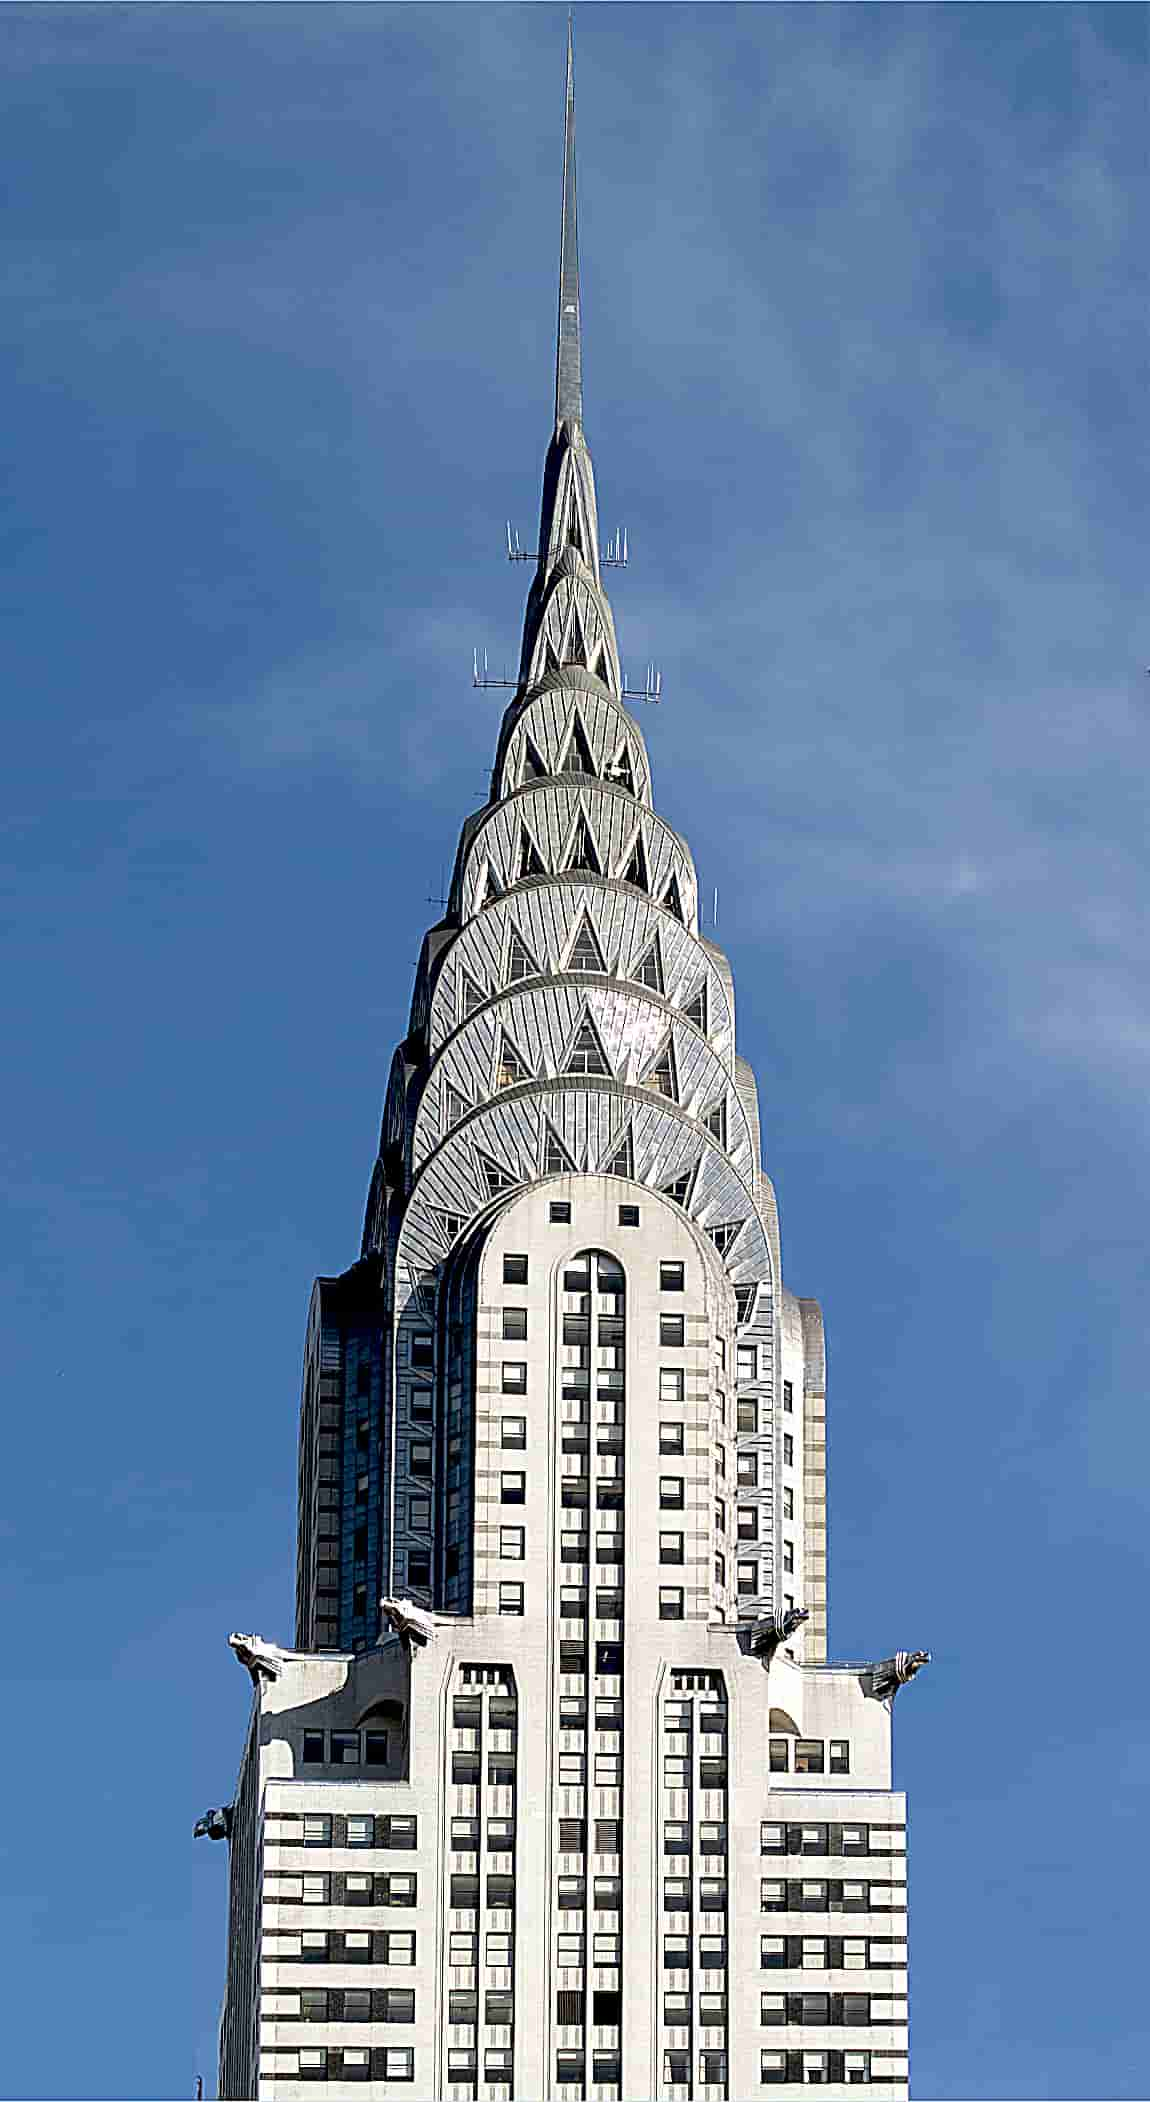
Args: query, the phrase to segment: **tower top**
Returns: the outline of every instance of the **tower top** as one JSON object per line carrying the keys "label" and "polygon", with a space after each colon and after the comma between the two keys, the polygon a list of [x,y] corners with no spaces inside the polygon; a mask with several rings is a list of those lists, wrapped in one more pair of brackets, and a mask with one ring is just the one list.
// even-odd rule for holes
{"label": "tower top", "polygon": [[564,164],[556,380],[556,424],[582,424],[582,407],[580,311],[576,193],[574,85],[573,80],[573,20],[569,14],[564,135]]}

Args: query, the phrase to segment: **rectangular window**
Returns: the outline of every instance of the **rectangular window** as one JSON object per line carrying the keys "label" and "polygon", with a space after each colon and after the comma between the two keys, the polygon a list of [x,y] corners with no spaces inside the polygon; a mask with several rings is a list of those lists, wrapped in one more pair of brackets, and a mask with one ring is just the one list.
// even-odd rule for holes
{"label": "rectangular window", "polygon": [[764,1854],[781,1854],[786,1852],[786,1827],[783,1823],[762,1822],[760,1830],[760,1851]]}
{"label": "rectangular window", "polygon": [[793,1465],[794,1459],[794,1439],[790,1434],[784,1434],[782,1439],[783,1455],[783,1462],[787,1465]]}
{"label": "rectangular window", "polygon": [[757,1400],[750,1399],[737,1401],[736,1418],[737,1431],[741,1434],[757,1434],[759,1426],[759,1406]]}
{"label": "rectangular window", "polygon": [[527,1392],[527,1367],[525,1362],[513,1361],[504,1361],[502,1365],[502,1389],[503,1393],[522,1394]]}
{"label": "rectangular window", "polygon": [[329,1816],[303,1816],[303,1843],[305,1847],[315,1846],[326,1847],[331,1844],[331,1820]]}
{"label": "rectangular window", "polygon": [[674,1262],[662,1261],[660,1265],[660,1290],[668,1292],[682,1292],[685,1287],[684,1266],[683,1262]]}
{"label": "rectangular window", "polygon": [[793,1383],[788,1380],[783,1380],[783,1407],[785,1412],[793,1412]]}
{"label": "rectangular window", "polygon": [[758,1588],[757,1571],[757,1563],[748,1561],[738,1561],[737,1566],[737,1590],[740,1597],[754,1595]]}
{"label": "rectangular window", "polygon": [[668,1854],[688,1854],[690,1850],[690,1826],[684,1822],[676,1821],[668,1821],[664,1826],[664,1852]]}
{"label": "rectangular window", "polygon": [[422,1588],[430,1584],[430,1555],[428,1550],[409,1550],[407,1554],[407,1574],[409,1585]]}
{"label": "rectangular window", "polygon": [[769,1740],[769,1770],[773,1773],[784,1773],[789,1771],[789,1740],[784,1736],[772,1736]]}
{"label": "rectangular window", "polygon": [[783,1969],[787,1968],[787,1945],[785,1936],[763,1936],[760,1943],[761,1955],[761,1967]]}
{"label": "rectangular window", "polygon": [[432,1448],[430,1442],[412,1440],[409,1446],[409,1467],[412,1475],[429,1477],[432,1471]]}
{"label": "rectangular window", "polygon": [[[684,2049],[664,2051],[663,2064],[663,2079],[666,2084],[684,2086],[690,2083],[690,2053]],[[664,2014],[669,2025],[685,2024],[689,2018],[689,2014],[677,2015]],[[685,1997],[677,1995],[666,1998],[665,2009]]]}
{"label": "rectangular window", "polygon": [[684,1425],[680,1422],[661,1422],[659,1426],[659,1451],[665,1455],[682,1455],[684,1451]]}
{"label": "rectangular window", "polygon": [[758,1508],[754,1506],[740,1506],[737,1515],[737,1533],[740,1541],[757,1542],[759,1535],[759,1515]]}
{"label": "rectangular window", "polygon": [[785,1520],[794,1520],[794,1493],[792,1488],[786,1486],[783,1490],[782,1503],[782,1514]]}
{"label": "rectangular window", "polygon": [[724,1968],[726,1960],[726,1938],[721,1935],[702,1935],[699,1939],[700,1967],[704,1969],[709,1968]]}
{"label": "rectangular window", "polygon": [[452,1967],[473,1967],[477,1960],[477,1937],[474,1932],[463,1930],[452,1930],[449,1937],[449,1962]]}
{"label": "rectangular window", "polygon": [[331,1735],[331,1745],[330,1758],[332,1764],[359,1765],[361,1752],[359,1732],[333,1731]]}
{"label": "rectangular window", "polygon": [[783,1542],[783,1568],[785,1572],[791,1573],[794,1569],[794,1543],[790,1539]]}
{"label": "rectangular window", "polygon": [[688,1936],[668,1935],[664,1937],[664,1967],[670,1969],[690,1969],[690,1944]]}
{"label": "rectangular window", "polygon": [[844,2053],[844,2076],[846,2084],[869,2084],[872,2078],[871,2067],[871,2054],[867,2052],[848,2052]]}
{"label": "rectangular window", "polygon": [[557,1938],[558,1963],[561,1968],[581,1968],[584,1961],[584,1935],[580,1932],[560,1932]]}
{"label": "rectangular window", "polygon": [[[597,1967],[618,1967],[620,1961],[621,1939],[617,1934],[606,1932],[595,1932],[593,1939],[593,1961]],[[620,2019],[618,1994],[610,1991],[601,1991],[595,1994],[593,2002],[593,2019],[596,2024],[605,2023],[617,2025]]]}
{"label": "rectangular window", "polygon": [[502,1334],[504,1340],[525,1340],[527,1335],[527,1309],[507,1307],[503,1309],[502,1322]]}
{"label": "rectangular window", "polygon": [[521,1471],[503,1471],[500,1476],[501,1488],[501,1502],[505,1504],[522,1504],[525,1500],[525,1473]]}
{"label": "rectangular window", "polygon": [[684,1560],[684,1535],[680,1532],[661,1532],[659,1536],[659,1561],[664,1564],[682,1564]]}
{"label": "rectangular window", "polygon": [[512,1960],[512,1936],[508,1933],[487,1933],[485,1940],[485,1961],[489,1967],[505,1967],[510,1965]]}
{"label": "rectangular window", "polygon": [[430,1501],[429,1496],[412,1494],[408,1500],[408,1522],[411,1530],[422,1532],[428,1531],[430,1527]]}
{"label": "rectangular window", "polygon": [[684,1509],[684,1482],[682,1477],[661,1476],[659,1484],[660,1509]]}
{"label": "rectangular window", "polygon": [[527,1441],[526,1418],[522,1416],[503,1416],[500,1421],[502,1449],[525,1449]]}
{"label": "rectangular window", "polygon": [[662,1348],[683,1348],[685,1339],[685,1317],[681,1314],[661,1313],[659,1317],[659,1340]]}
{"label": "rectangular window", "polygon": [[[619,1854],[621,1845],[621,1825],[617,1819],[598,1819],[595,1824],[595,1852],[605,1855]],[[614,1754],[604,1755],[600,1754],[596,1757],[605,1756],[615,1758]]]}
{"label": "rectangular window", "polygon": [[753,1344],[739,1344],[737,1348],[737,1377],[740,1382],[756,1380],[757,1375],[757,1346]]}
{"label": "rectangular window", "polygon": [[822,1740],[807,1740],[799,1739],[796,1744],[795,1755],[795,1769],[796,1773],[816,1774],[824,1772],[824,1744]]}
{"label": "rectangular window", "polygon": [[787,2012],[786,1995],[781,1993],[761,1993],[760,1998],[760,2023],[764,2026],[785,2024]]}
{"label": "rectangular window", "polygon": [[349,1815],[347,1819],[346,1836],[346,1843],[349,1848],[370,1848],[374,1846],[375,1837],[374,1828],[375,1821],[373,1815]]}
{"label": "rectangular window", "polygon": [[583,1786],[585,1779],[585,1755],[580,1752],[560,1752],[558,1761],[560,1786]]}
{"label": "rectangular window", "polygon": [[571,1202],[557,1201],[551,1201],[549,1208],[550,1223],[571,1224]]}
{"label": "rectangular window", "polygon": [[672,1405],[682,1403],[684,1394],[684,1375],[682,1367],[661,1367],[659,1373],[659,1403]]}
{"label": "rectangular window", "polygon": [[618,1207],[618,1223],[622,1226],[638,1227],[640,1223],[640,1209],[637,1205],[629,1204],[623,1204]]}
{"label": "rectangular window", "polygon": [[384,2078],[389,2081],[414,2081],[414,2049],[409,2047],[387,2047],[384,2051]]}
{"label": "rectangular window", "polygon": [[610,1752],[596,1752],[594,1756],[594,1778],[596,1786],[613,1787],[620,1785],[621,1779],[621,1760],[618,1754]]}
{"label": "rectangular window", "polygon": [[501,1581],[499,1585],[499,1614],[504,1615],[522,1615],[524,1610],[524,1587],[522,1582]]}
{"label": "rectangular window", "polygon": [[833,1774],[846,1774],[850,1772],[849,1740],[829,1740],[829,1771]]}
{"label": "rectangular window", "polygon": [[659,1620],[681,1620],[684,1616],[684,1593],[681,1588],[662,1586],[659,1590]]}
{"label": "rectangular window", "polygon": [[525,1528],[514,1526],[500,1526],[500,1559],[511,1560],[523,1560],[525,1552]]}
{"label": "rectangular window", "polygon": [[827,1949],[826,1939],[822,1937],[808,1938],[802,1940],[802,1968],[826,1969]]}
{"label": "rectangular window", "polygon": [[513,1285],[526,1285],[528,1281],[528,1256],[524,1253],[508,1253],[503,1256],[503,1283]]}
{"label": "rectangular window", "polygon": [[785,2051],[761,2051],[760,2056],[760,2079],[762,2084],[785,2084],[787,2080],[787,2055]]}
{"label": "rectangular window", "polygon": [[675,1755],[664,1755],[664,1782],[668,1788],[687,1788],[690,1782],[690,1762],[688,1758]]}
{"label": "rectangular window", "polygon": [[788,1905],[787,1882],[776,1879],[762,1879],[761,1884],[761,1894],[760,1909],[764,1912],[772,1912],[787,1911]]}

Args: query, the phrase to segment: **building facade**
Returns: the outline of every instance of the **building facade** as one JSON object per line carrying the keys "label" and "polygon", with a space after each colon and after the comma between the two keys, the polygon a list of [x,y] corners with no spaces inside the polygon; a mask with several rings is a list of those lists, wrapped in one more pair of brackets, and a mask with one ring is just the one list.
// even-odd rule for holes
{"label": "building facade", "polygon": [[362,2094],[511,2102],[731,2102],[770,2087],[908,2093],[905,1800],[891,1788],[891,1705],[924,1654],[827,1663],[825,1378],[821,1312],[783,1285],[775,1196],[764,1170],[755,1077],[736,1049],[734,982],[726,956],[701,931],[691,850],[655,808],[645,740],[623,685],[583,424],[572,86],[569,51],[555,416],[518,678],[501,726],[487,804],[464,821],[445,917],[425,937],[406,1036],[392,1064],[359,1262],[315,1286],[307,1334],[300,1433],[296,1648],[233,1636],[254,1688],[251,1724],[235,1803],[201,1823],[230,1842],[231,1902],[220,2095]]}

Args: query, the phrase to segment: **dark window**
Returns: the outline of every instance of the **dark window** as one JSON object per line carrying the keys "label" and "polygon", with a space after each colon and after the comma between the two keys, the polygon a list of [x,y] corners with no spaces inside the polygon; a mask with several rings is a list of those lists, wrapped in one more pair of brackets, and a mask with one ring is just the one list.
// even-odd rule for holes
{"label": "dark window", "polygon": [[659,1428],[659,1452],[665,1455],[681,1455],[684,1451],[684,1428],[683,1423],[661,1422]]}
{"label": "dark window", "polygon": [[429,1332],[419,1332],[412,1335],[410,1347],[410,1361],[413,1367],[430,1368],[433,1363],[433,1335]]}
{"label": "dark window", "polygon": [[831,1740],[829,1746],[829,1771],[833,1774],[846,1774],[850,1771],[849,1748],[849,1740]]}
{"label": "dark window", "polygon": [[684,1478],[663,1476],[660,1479],[660,1509],[684,1509]]}
{"label": "dark window", "polygon": [[305,1731],[303,1738],[303,1762],[308,1763],[325,1763],[325,1739],[323,1731]]}
{"label": "dark window", "polygon": [[814,1774],[824,1772],[824,1745],[822,1740],[804,1740],[800,1739],[796,1742],[795,1755],[795,1772]]}
{"label": "dark window", "polygon": [[367,1765],[386,1765],[388,1757],[388,1732],[366,1731],[364,1739],[364,1760]]}
{"label": "dark window", "polygon": [[664,1620],[681,1620],[684,1616],[684,1594],[682,1588],[670,1587],[659,1587],[659,1619]]}
{"label": "dark window", "polygon": [[660,1289],[664,1291],[684,1291],[684,1264],[680,1262],[669,1262],[665,1261],[660,1263]]}
{"label": "dark window", "polygon": [[593,2021],[596,2026],[619,2024],[621,2019],[621,1995],[618,1991],[596,1990],[593,1994]]}
{"label": "dark window", "polygon": [[769,1766],[771,1772],[787,1772],[789,1768],[789,1740],[785,1737],[772,1737],[769,1741]]}
{"label": "dark window", "polygon": [[671,1314],[661,1313],[659,1319],[660,1332],[659,1339],[661,1347],[683,1347],[685,1322],[683,1314]]}
{"label": "dark window", "polygon": [[360,1740],[358,1732],[346,1732],[332,1731],[331,1736],[331,1764],[358,1764],[360,1760]]}
{"label": "dark window", "polygon": [[755,1434],[758,1430],[758,1402],[753,1399],[737,1401],[737,1431],[744,1434]]}
{"label": "dark window", "polygon": [[793,1412],[793,1382],[784,1379],[783,1386],[783,1407],[785,1412]]}
{"label": "dark window", "polygon": [[616,1854],[620,1851],[621,1839],[621,1826],[619,1820],[595,1820],[595,1850],[601,1854]]}
{"label": "dark window", "polygon": [[618,1209],[618,1221],[621,1226],[638,1226],[640,1222],[640,1208],[636,1205],[620,1205]]}
{"label": "dark window", "polygon": [[618,1674],[622,1668],[622,1645],[614,1642],[599,1641],[596,1646],[596,1671],[601,1674]]}
{"label": "dark window", "polygon": [[505,1254],[503,1258],[503,1283],[508,1284],[519,1285],[528,1283],[528,1258],[526,1254]]}
{"label": "dark window", "polygon": [[502,1331],[504,1340],[525,1340],[527,1335],[527,1312],[525,1308],[504,1308],[502,1320]]}
{"label": "dark window", "polygon": [[550,1223],[571,1223],[571,1202],[551,1201],[549,1209]]}
{"label": "dark window", "polygon": [[563,1989],[557,1992],[556,2001],[556,2020],[558,2025],[564,2027],[583,2026],[583,1996],[581,1990]]}
{"label": "dark window", "polygon": [[449,1995],[449,2021],[453,2024],[476,2024],[478,2017],[478,1993],[472,1989],[451,1989]]}
{"label": "dark window", "polygon": [[407,1557],[407,1572],[409,1585],[426,1588],[430,1583],[431,1566],[429,1552],[422,1550],[409,1550]]}

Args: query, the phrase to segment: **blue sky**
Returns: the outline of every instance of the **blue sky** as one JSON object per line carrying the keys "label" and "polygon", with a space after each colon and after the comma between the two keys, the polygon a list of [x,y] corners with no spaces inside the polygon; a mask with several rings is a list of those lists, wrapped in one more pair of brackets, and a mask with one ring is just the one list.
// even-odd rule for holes
{"label": "blue sky", "polygon": [[[1145,929],[1150,623],[1145,612],[1146,14],[1134,6],[583,6],[577,24],[586,409],[605,525],[627,524],[633,563],[613,592],[626,663],[660,662],[666,703],[645,718],[661,809],[687,832],[736,972],[742,1047],[757,1067],[789,1283],[824,1300],[830,1343],[831,1647],[850,1657],[924,1644],[936,1661],[897,1705],[897,1779],[912,1791],[912,2023],[919,2097],[1144,2097],[1149,2086],[1140,1858],[1146,1837],[1146,1211],[1150,1005]],[[224,1850],[190,1842],[195,1816],[230,1795],[248,1704],[227,1631],[291,1636],[297,1379],[310,1278],[354,1259],[389,1058],[462,815],[482,798],[499,703],[470,690],[471,648],[514,656],[526,576],[499,559],[505,517],[533,530],[552,379],[564,16],[561,6],[13,7],[0,20],[8,192],[0,353],[7,431],[6,788],[9,1416],[4,1575],[11,1709],[0,1873],[10,2017],[0,2087],[14,2097],[178,2097],[212,2081],[224,1928]]]}

